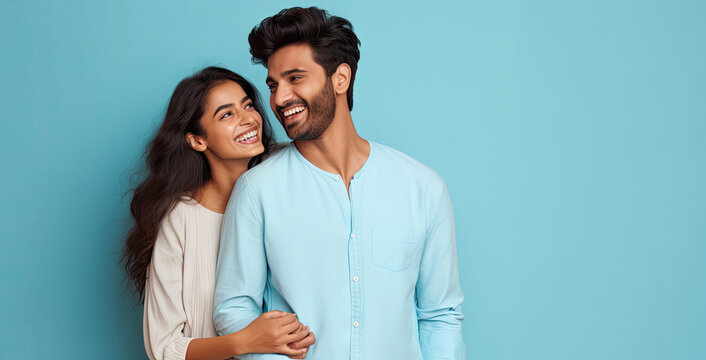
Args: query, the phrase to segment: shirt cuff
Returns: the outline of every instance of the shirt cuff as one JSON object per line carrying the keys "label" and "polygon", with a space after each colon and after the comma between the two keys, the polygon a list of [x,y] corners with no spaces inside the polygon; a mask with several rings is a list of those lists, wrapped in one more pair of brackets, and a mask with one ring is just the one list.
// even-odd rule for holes
{"label": "shirt cuff", "polygon": [[171,343],[164,349],[163,356],[163,360],[184,360],[186,356],[188,345],[193,338],[187,337],[182,337],[177,339]]}

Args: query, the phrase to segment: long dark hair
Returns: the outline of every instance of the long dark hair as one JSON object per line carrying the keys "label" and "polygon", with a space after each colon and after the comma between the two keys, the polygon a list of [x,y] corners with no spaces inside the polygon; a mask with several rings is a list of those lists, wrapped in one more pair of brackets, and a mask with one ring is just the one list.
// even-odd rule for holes
{"label": "long dark hair", "polygon": [[347,93],[347,99],[349,110],[353,110],[353,89],[360,53],[359,48],[360,42],[353,30],[352,24],[345,18],[330,15],[327,11],[314,7],[305,8],[295,7],[282,10],[277,14],[266,18],[257,26],[253,28],[248,38],[253,63],[259,63],[266,67],[269,57],[282,47],[297,43],[306,43],[310,45],[316,62],[324,68],[326,76],[330,77],[343,62],[351,67],[351,76],[350,83]]}
{"label": "long dark hair", "polygon": [[186,134],[190,132],[196,135],[205,134],[200,122],[207,95],[211,88],[224,81],[232,81],[240,85],[253,102],[254,109],[262,116],[262,140],[265,150],[263,154],[251,159],[249,167],[256,165],[275,147],[275,139],[257,90],[243,77],[227,69],[216,67],[207,67],[201,71],[182,80],[176,87],[171,97],[163,122],[146,148],[145,153],[146,176],[134,191],[130,207],[135,223],[128,234],[124,246],[122,259],[126,272],[134,286],[140,301],[144,301],[144,291],[148,268],[161,221],[185,193],[192,193],[207,184],[211,177],[209,164],[204,154],[191,148],[186,139]]}

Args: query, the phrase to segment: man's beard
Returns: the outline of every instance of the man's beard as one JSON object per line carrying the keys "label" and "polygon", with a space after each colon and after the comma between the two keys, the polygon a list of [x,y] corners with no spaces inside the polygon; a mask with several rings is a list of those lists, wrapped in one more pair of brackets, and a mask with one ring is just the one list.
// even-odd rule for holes
{"label": "man's beard", "polygon": [[284,127],[289,138],[293,140],[313,140],[318,138],[324,133],[331,123],[334,117],[336,108],[335,96],[332,84],[328,77],[323,88],[314,98],[310,104],[307,104],[308,116],[304,123],[300,122],[291,127]]}

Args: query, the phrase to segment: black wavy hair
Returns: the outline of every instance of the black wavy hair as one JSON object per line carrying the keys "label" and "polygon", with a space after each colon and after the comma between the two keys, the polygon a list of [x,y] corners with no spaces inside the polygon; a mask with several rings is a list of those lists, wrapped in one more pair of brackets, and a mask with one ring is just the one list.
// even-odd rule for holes
{"label": "black wavy hair", "polygon": [[254,108],[262,117],[262,142],[266,152],[251,159],[248,167],[254,166],[278,147],[259,95],[255,87],[243,77],[229,70],[218,67],[207,67],[199,72],[182,80],[176,87],[171,97],[163,122],[145,150],[145,178],[134,190],[130,208],[131,214],[134,219],[134,226],[128,231],[123,249],[122,263],[140,301],[143,301],[148,268],[161,221],[185,193],[193,193],[202,187],[211,179],[210,166],[204,154],[191,148],[186,139],[186,133],[205,135],[200,120],[203,114],[203,107],[209,92],[213,87],[225,81],[232,81],[240,85],[253,102]]}
{"label": "black wavy hair", "polygon": [[253,63],[267,66],[267,62],[270,56],[280,48],[290,44],[305,43],[311,46],[315,61],[324,68],[326,74],[329,78],[343,62],[351,67],[350,85],[347,94],[347,99],[349,110],[353,110],[353,86],[360,54],[359,48],[360,42],[353,30],[352,24],[344,18],[329,15],[327,11],[314,7],[304,8],[296,7],[281,10],[277,15],[265,18],[258,26],[253,28],[248,38]]}

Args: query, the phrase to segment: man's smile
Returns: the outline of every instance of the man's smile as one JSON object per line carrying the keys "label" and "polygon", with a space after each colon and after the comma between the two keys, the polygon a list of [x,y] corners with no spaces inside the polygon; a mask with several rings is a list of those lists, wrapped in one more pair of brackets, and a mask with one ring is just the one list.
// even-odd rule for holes
{"label": "man's smile", "polygon": [[307,110],[307,106],[301,105],[295,105],[286,108],[280,111],[281,119],[283,120],[283,124],[287,127],[291,127],[306,116]]}

